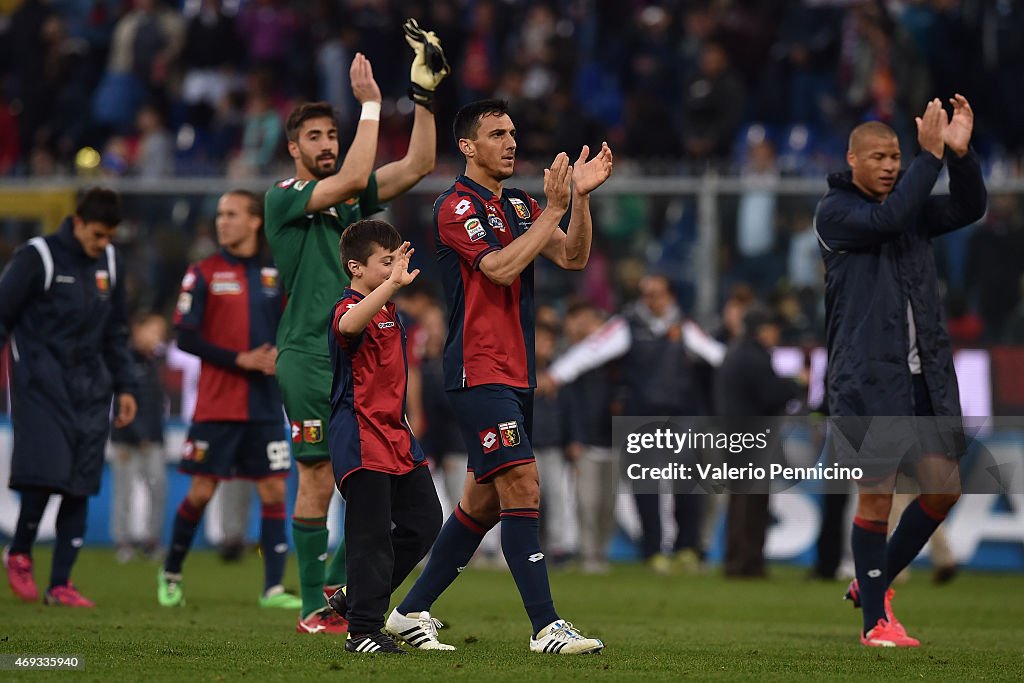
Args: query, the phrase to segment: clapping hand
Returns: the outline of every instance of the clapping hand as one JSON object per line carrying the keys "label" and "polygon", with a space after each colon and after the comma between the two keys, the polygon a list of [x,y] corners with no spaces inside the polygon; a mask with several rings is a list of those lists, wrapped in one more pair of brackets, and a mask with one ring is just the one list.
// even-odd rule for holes
{"label": "clapping hand", "polygon": [[958,93],[950,101],[953,107],[953,115],[943,134],[943,141],[954,153],[961,157],[967,153],[972,132],[974,119],[973,111],[966,98]]}
{"label": "clapping hand", "polygon": [[572,179],[576,194],[584,195],[588,194],[605,182],[611,175],[613,168],[613,155],[608,143],[604,142],[599,153],[592,159],[588,161],[589,147],[585,144],[577,161],[573,164]]}

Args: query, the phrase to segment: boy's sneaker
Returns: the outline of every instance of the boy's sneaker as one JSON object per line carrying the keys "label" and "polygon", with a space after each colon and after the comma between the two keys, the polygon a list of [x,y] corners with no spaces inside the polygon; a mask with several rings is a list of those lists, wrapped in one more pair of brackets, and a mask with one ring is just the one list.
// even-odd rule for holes
{"label": "boy's sneaker", "polygon": [[437,635],[437,628],[438,620],[432,618],[428,611],[424,611],[407,615],[400,614],[396,607],[389,616],[385,625],[385,632],[406,643],[419,649],[430,650],[452,651],[457,650],[454,646],[440,642]]}
{"label": "boy's sneaker", "polygon": [[538,633],[536,638],[531,638],[530,647],[531,652],[568,655],[573,654],[595,654],[600,652],[604,646],[602,640],[585,637],[576,630],[571,623],[563,620],[558,620],[549,625]]}
{"label": "boy's sneaker", "polygon": [[182,574],[178,573],[172,573],[166,572],[162,567],[158,569],[158,601],[161,606],[168,607],[183,605],[185,604],[183,592],[181,587],[182,579]]}
{"label": "boy's sneaker", "polygon": [[320,633],[327,634],[337,634],[346,633],[348,629],[348,622],[342,617],[334,613],[330,607],[321,608],[304,618],[299,618],[296,629],[297,633],[316,634]]}
{"label": "boy's sneaker", "polygon": [[21,553],[9,553],[9,547],[5,547],[2,556],[3,562],[11,588],[15,595],[22,600],[33,603],[39,599],[38,590],[33,577],[33,565],[31,557],[27,554]]}
{"label": "boy's sneaker", "polygon": [[386,633],[379,631],[378,632],[353,636],[350,632],[345,645],[346,651],[370,654],[386,654],[407,655],[408,653],[400,648],[398,644]]}
{"label": "boy's sneaker", "polygon": [[55,586],[48,589],[44,595],[44,604],[54,606],[60,606],[90,608],[95,607],[95,603],[81,595],[75,587],[70,582],[65,585]]}
{"label": "boy's sneaker", "polygon": [[259,606],[262,608],[281,608],[294,610],[301,609],[302,605],[302,600],[297,596],[286,591],[282,585],[279,584],[268,589],[259,599]]}
{"label": "boy's sneaker", "polygon": [[901,629],[897,629],[895,625],[883,619],[879,619],[875,626],[865,634],[861,633],[861,643],[866,646],[877,647],[917,647],[921,644],[917,639],[911,638]]}

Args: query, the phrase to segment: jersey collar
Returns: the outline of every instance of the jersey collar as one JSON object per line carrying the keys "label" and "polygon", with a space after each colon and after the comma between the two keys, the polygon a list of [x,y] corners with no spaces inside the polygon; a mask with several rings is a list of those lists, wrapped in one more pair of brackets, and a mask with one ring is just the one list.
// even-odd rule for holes
{"label": "jersey collar", "polygon": [[464,175],[460,175],[456,179],[458,183],[462,184],[468,187],[485,200],[491,200],[498,197],[489,189],[476,182]]}
{"label": "jersey collar", "polygon": [[354,298],[357,300],[361,300],[366,297],[356,290],[355,290],[350,287],[346,287],[343,294],[343,298]]}

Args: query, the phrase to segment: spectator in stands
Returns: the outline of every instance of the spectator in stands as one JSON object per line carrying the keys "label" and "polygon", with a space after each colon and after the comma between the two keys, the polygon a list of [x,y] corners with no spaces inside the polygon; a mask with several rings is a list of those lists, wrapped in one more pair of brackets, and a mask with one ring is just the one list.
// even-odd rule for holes
{"label": "spectator in stands", "polygon": [[162,112],[154,103],[142,106],[136,118],[136,125],[139,135],[137,152],[134,167],[137,175],[141,178],[151,180],[174,176],[174,142],[165,125]]}
{"label": "spectator in stands", "polygon": [[730,155],[733,141],[742,118],[746,93],[743,84],[730,66],[728,56],[723,47],[716,43],[708,43],[702,50],[697,73],[685,85],[681,104],[683,137],[687,154],[698,160],[710,161],[726,158]]}

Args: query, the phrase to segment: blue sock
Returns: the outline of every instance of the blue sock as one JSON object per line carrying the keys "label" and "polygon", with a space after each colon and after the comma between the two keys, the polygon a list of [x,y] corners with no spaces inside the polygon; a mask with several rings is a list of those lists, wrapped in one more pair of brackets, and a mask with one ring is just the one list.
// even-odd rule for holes
{"label": "blue sock", "polygon": [[183,561],[191,546],[195,533],[204,513],[205,507],[194,507],[186,497],[180,505],[174,520],[171,543],[165,562],[164,571],[173,574],[181,573]]}
{"label": "blue sock", "polygon": [[8,552],[15,554],[31,554],[32,547],[37,537],[39,524],[50,497],[50,493],[37,490],[26,490],[21,492],[19,514],[13,539]]}
{"label": "blue sock", "polygon": [[70,582],[71,569],[81,548],[86,527],[88,504],[88,498],[83,496],[73,496],[63,495],[56,523],[56,542],[52,562],[50,588],[66,585]]}
{"label": "blue sock", "polygon": [[916,498],[905,510],[887,545],[887,586],[891,584],[893,579],[917,556],[935,530],[945,518],[945,514],[936,512],[921,505],[920,498]]}
{"label": "blue sock", "polygon": [[851,543],[864,623],[864,634],[875,627],[879,619],[885,619],[884,596],[888,586],[886,563],[886,546],[887,522],[868,520],[855,516],[851,537]]}
{"label": "blue sock", "polygon": [[501,510],[501,537],[503,554],[515,580],[533,627],[534,636],[547,626],[559,618],[554,608],[551,596],[545,560],[540,545],[540,511],[534,508],[517,508]]}
{"label": "blue sock", "polygon": [[281,583],[283,578],[288,550],[285,526],[286,511],[284,502],[273,504],[263,504],[261,508],[261,526],[260,537],[261,551],[264,563],[265,581],[264,591]]}
{"label": "blue sock", "polygon": [[464,512],[459,505],[443,526],[432,547],[426,567],[398,608],[399,614],[428,611],[444,590],[454,581],[469,562],[489,528],[482,525]]}

